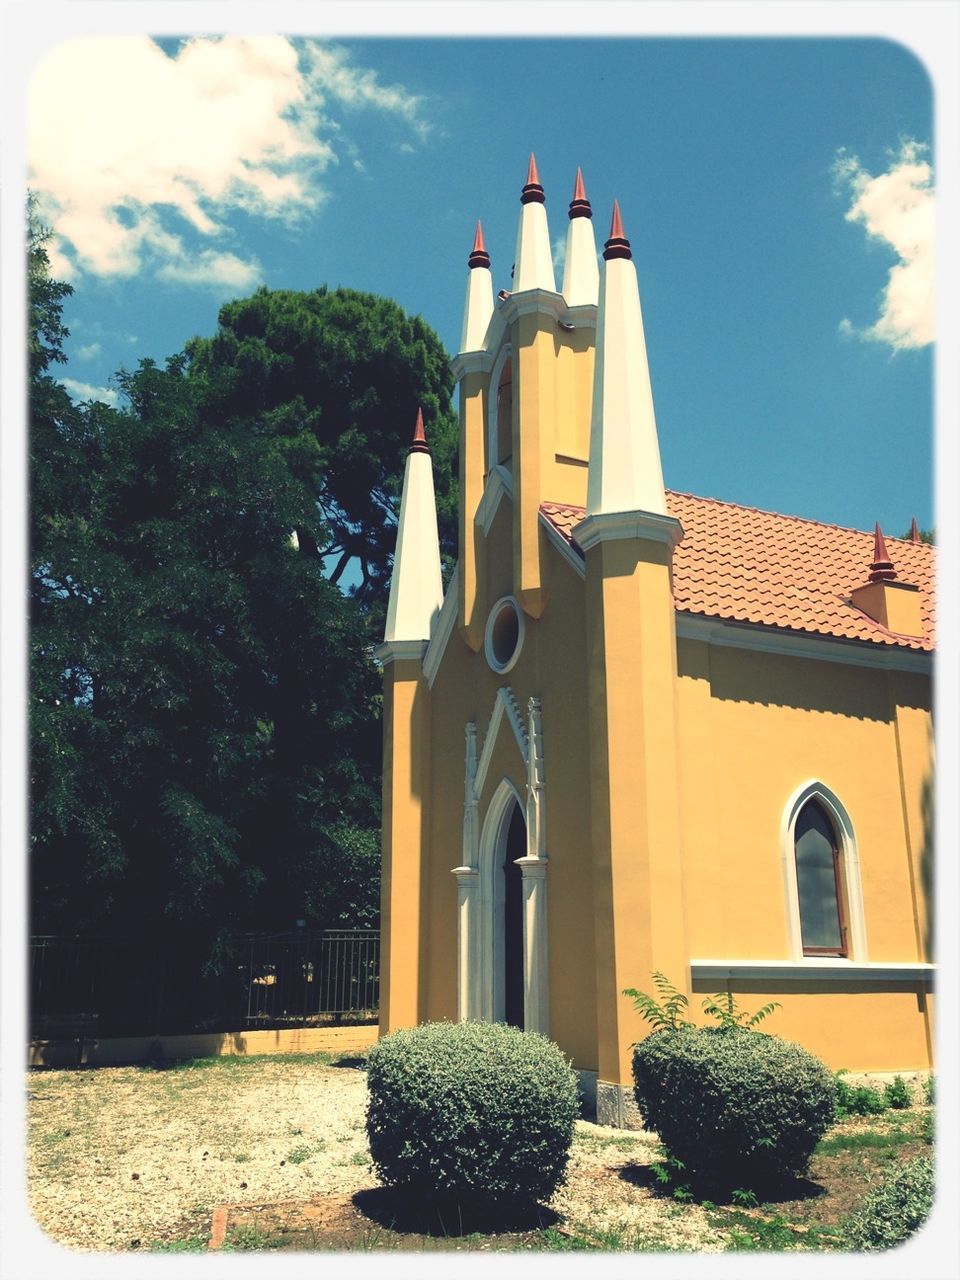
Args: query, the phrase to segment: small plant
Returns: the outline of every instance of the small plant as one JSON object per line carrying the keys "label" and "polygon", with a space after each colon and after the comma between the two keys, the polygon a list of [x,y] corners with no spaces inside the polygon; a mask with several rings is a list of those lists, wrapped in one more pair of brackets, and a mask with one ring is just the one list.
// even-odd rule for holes
{"label": "small plant", "polygon": [[735,1188],[731,1194],[731,1201],[741,1207],[757,1207],[758,1203],[757,1197],[754,1191],[748,1188]]}
{"label": "small plant", "polygon": [[310,1147],[302,1144],[296,1147],[287,1155],[286,1160],[287,1163],[296,1165],[304,1162],[310,1157],[311,1153]]}
{"label": "small plant", "polygon": [[891,1248],[903,1242],[925,1222],[932,1204],[934,1191],[934,1173],[931,1158],[921,1155],[891,1171],[865,1198],[861,1208],[844,1222],[841,1234],[844,1248],[858,1251],[872,1251]]}
{"label": "small plant", "polygon": [[683,1014],[689,1005],[688,998],[674,987],[661,971],[655,971],[652,975],[654,983],[661,998],[659,1002],[655,997],[634,989],[625,989],[623,994],[633,999],[636,1011],[656,1030],[676,1030],[682,1027],[691,1025]]}
{"label": "small plant", "polygon": [[923,1083],[923,1094],[926,1105],[933,1106],[935,1102],[935,1078],[933,1073],[930,1074]]}
{"label": "small plant", "polygon": [[889,1108],[897,1110],[908,1109],[912,1104],[912,1096],[909,1088],[902,1076],[898,1075],[886,1085],[884,1091],[884,1101]]}
{"label": "small plant", "polygon": [[752,1030],[777,1009],[781,1007],[780,1002],[774,1001],[768,1003],[751,1015],[741,1008],[735,1000],[732,993],[728,991],[704,1000],[702,1008],[710,1016],[716,1018],[722,1030]]}
{"label": "small plant", "polygon": [[841,1069],[835,1073],[835,1106],[838,1119],[843,1119],[851,1115],[880,1115],[888,1108],[883,1094],[878,1090],[864,1084],[854,1086],[844,1081],[845,1070]]}
{"label": "small plant", "polygon": [[222,1247],[224,1251],[251,1251],[277,1247],[282,1241],[272,1233],[261,1230],[258,1224],[254,1222],[249,1224],[241,1224],[231,1229]]}

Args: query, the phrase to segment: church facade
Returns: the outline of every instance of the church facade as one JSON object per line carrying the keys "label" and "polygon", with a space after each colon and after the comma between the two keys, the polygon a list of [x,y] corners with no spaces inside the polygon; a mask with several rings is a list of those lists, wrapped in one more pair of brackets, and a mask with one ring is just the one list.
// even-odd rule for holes
{"label": "church facade", "polygon": [[460,515],[458,568],[443,595],[429,451],[421,420],[408,458],[385,639],[378,651],[384,670],[384,735],[381,1032],[445,1017],[502,1020],[549,1035],[570,1056],[602,1123],[630,1123],[630,1046],[647,1032],[624,988],[651,989],[655,970],[688,994],[696,1017],[703,996],[729,991],[747,1008],[779,1000],[768,1030],[804,1045],[836,1069],[915,1071],[932,1067],[932,766],[933,551],[917,537],[893,539],[664,489],[636,271],[617,205],[599,271],[591,208],[578,172],[569,218],[564,280],[556,290],[543,190],[532,158],[522,195],[512,290],[497,296],[479,223],[469,268],[461,350],[453,362],[460,396]]}

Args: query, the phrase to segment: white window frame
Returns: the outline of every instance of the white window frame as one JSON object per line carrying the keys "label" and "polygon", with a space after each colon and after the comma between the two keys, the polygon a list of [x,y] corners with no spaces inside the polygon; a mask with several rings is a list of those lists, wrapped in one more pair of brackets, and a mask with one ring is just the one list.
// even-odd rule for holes
{"label": "white window frame", "polygon": [[864,964],[868,962],[866,929],[864,913],[857,842],[851,818],[835,793],[819,779],[811,779],[795,790],[784,808],[781,826],[781,855],[787,913],[788,945],[793,962],[814,968],[824,963],[825,958],[820,956],[805,956],[803,952],[795,846],[795,827],[800,811],[811,800],[818,801],[826,811],[833,825],[839,844],[841,871],[846,902],[847,957],[826,957],[830,964]]}

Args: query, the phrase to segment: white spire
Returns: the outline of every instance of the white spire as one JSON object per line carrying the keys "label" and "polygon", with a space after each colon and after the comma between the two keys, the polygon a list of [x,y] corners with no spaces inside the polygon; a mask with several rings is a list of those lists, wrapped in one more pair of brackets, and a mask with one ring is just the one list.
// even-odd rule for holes
{"label": "white spire", "polygon": [[431,460],[424,433],[422,411],[418,411],[415,433],[405,468],[396,548],[390,589],[384,641],[429,641],[433,620],[441,607],[443,594],[440,564],[439,540]]}
{"label": "white spire", "polygon": [[556,288],[543,188],[540,184],[534,155],[531,154],[526,182],[521,193],[521,213],[518,231],[512,288],[514,293],[538,288],[555,292]]}
{"label": "white spire", "polygon": [[493,312],[493,290],[490,260],[485,248],[481,224],[478,220],[473,249],[468,260],[469,270],[460,348],[461,352],[477,351],[482,349],[487,328]]}
{"label": "white spire", "polygon": [[561,291],[568,306],[588,304],[596,305],[598,301],[599,273],[591,207],[586,197],[581,170],[578,167],[573,198],[569,207],[569,222],[564,269],[563,283]]}
{"label": "white spire", "polygon": [[610,236],[605,245],[598,308],[588,479],[587,514],[640,511],[666,516],[667,512],[637,279],[629,242],[624,236],[618,204],[615,200]]}

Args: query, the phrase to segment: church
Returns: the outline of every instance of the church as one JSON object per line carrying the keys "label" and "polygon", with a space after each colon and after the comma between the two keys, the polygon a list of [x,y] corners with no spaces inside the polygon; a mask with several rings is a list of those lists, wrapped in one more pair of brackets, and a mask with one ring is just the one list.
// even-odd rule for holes
{"label": "church", "polygon": [[599,262],[591,208],[579,170],[569,208],[564,279],[557,290],[543,188],[533,156],[522,192],[512,286],[496,293],[480,223],[469,260],[461,350],[452,363],[459,389],[459,540],[457,570],[443,593],[428,432],[418,418],[406,466],[385,637],[376,654],[384,666],[384,723],[381,1034],[425,1021],[473,1018],[503,1021],[550,1036],[571,1060],[600,1123],[632,1124],[631,1046],[648,1031],[623,989],[652,990],[656,970],[687,994],[696,1019],[704,996],[728,991],[748,1010],[774,999],[781,1006],[763,1028],[805,1046],[835,1069],[908,1072],[932,1069],[933,549],[918,538],[859,531],[664,489],[636,268],[618,205]]}

